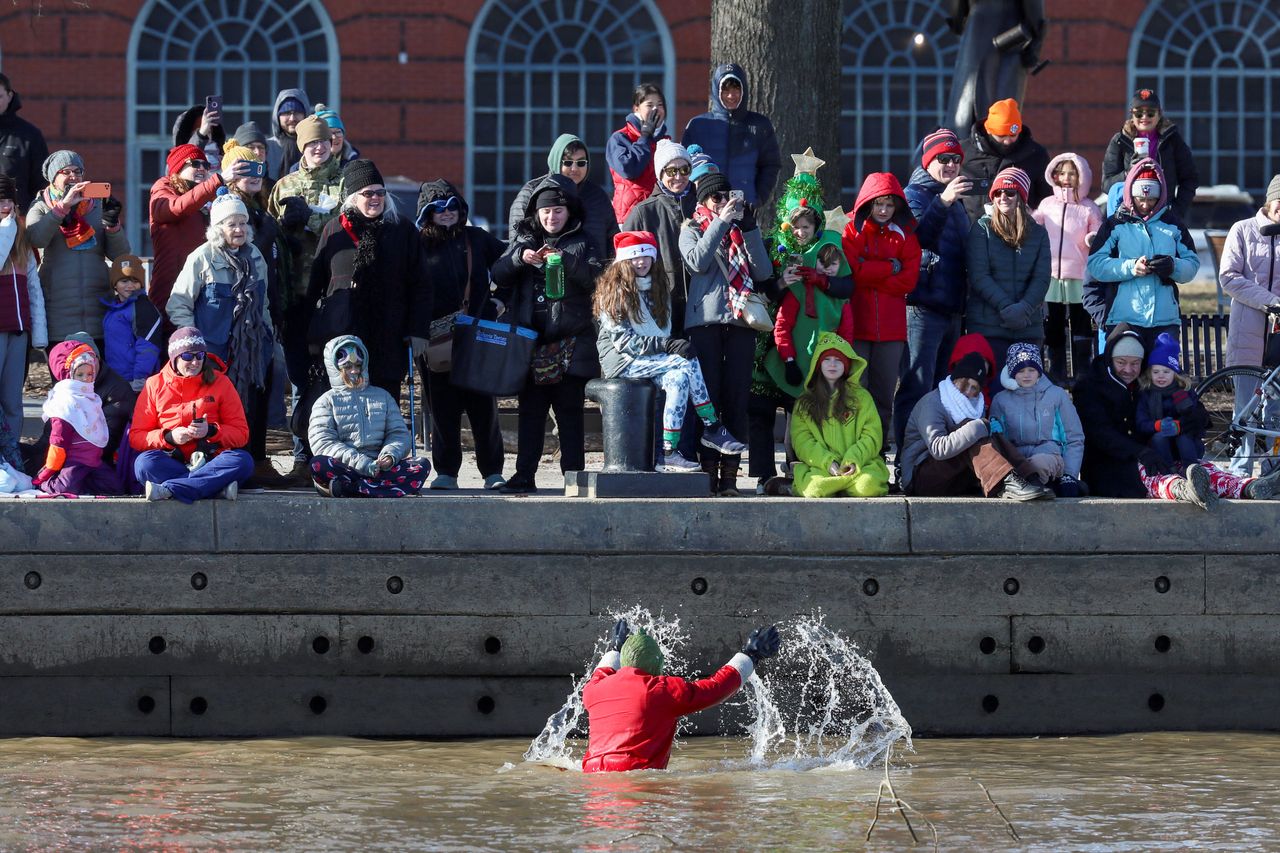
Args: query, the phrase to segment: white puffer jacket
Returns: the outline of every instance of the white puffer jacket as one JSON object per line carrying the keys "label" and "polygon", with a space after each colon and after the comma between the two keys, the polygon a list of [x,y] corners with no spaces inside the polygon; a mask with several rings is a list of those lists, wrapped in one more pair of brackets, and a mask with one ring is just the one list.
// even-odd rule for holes
{"label": "white puffer jacket", "polygon": [[[331,457],[365,475],[372,475],[377,470],[376,461],[381,455],[389,455],[397,464],[408,455],[411,437],[395,399],[384,389],[368,384],[369,361],[367,349],[359,337],[346,335],[331,339],[324,347],[323,360],[332,387],[315,402],[308,425],[308,440],[314,455]],[[362,354],[366,379],[363,388],[353,389],[345,387],[336,361],[341,347],[355,345]]]}

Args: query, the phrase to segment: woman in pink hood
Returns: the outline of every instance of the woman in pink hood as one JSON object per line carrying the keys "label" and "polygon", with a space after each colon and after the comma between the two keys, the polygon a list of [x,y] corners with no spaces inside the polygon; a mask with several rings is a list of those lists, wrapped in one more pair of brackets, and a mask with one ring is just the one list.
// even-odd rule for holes
{"label": "woman in pink hood", "polygon": [[1067,347],[1070,342],[1072,375],[1078,375],[1088,367],[1092,353],[1092,320],[1082,306],[1082,293],[1089,253],[1089,240],[1097,232],[1105,218],[1098,207],[1089,197],[1093,176],[1089,164],[1079,155],[1070,152],[1056,155],[1050,162],[1045,173],[1046,180],[1053,189],[1053,195],[1044,199],[1033,213],[1034,219],[1048,230],[1052,258],[1050,286],[1046,298],[1048,317],[1045,328],[1050,361],[1049,370],[1055,381],[1061,383],[1067,380]]}

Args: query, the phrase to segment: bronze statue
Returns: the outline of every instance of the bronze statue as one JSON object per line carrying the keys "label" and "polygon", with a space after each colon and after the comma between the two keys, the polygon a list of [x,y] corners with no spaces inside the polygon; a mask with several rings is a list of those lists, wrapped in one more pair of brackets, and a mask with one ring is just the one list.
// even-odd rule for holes
{"label": "bronze statue", "polygon": [[1048,63],[1038,60],[1047,24],[1044,12],[1044,0],[952,0],[952,12],[947,22],[952,31],[961,36],[956,75],[953,79],[947,118],[963,137],[974,122],[982,118],[991,104],[1001,99],[1013,98],[1023,105],[1027,74],[1035,74]]}

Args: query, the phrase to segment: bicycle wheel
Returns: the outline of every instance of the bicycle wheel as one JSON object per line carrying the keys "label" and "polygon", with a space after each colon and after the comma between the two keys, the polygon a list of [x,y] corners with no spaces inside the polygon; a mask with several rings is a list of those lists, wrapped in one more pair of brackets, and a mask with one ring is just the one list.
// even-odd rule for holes
{"label": "bicycle wheel", "polygon": [[1255,463],[1260,457],[1269,455],[1269,442],[1251,436],[1246,429],[1250,427],[1261,427],[1263,423],[1263,407],[1258,406],[1242,424],[1243,429],[1233,425],[1236,379],[1247,379],[1260,385],[1269,372],[1260,368],[1245,366],[1235,366],[1221,369],[1202,381],[1195,389],[1210,418],[1204,439],[1206,460],[1225,466],[1235,463],[1235,467],[1245,473],[1251,472]]}

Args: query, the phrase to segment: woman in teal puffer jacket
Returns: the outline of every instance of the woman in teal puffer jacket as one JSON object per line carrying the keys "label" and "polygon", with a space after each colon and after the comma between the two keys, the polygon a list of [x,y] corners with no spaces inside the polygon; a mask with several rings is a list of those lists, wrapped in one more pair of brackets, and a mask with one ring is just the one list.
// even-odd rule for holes
{"label": "woman in teal puffer jacket", "polygon": [[350,334],[331,339],[324,347],[323,360],[332,387],[316,401],[311,413],[307,437],[314,455],[310,463],[314,485],[322,495],[334,497],[401,497],[419,494],[430,468],[426,459],[410,458],[411,437],[397,403],[390,393],[379,387],[370,385],[368,377],[368,351],[361,339]]}

